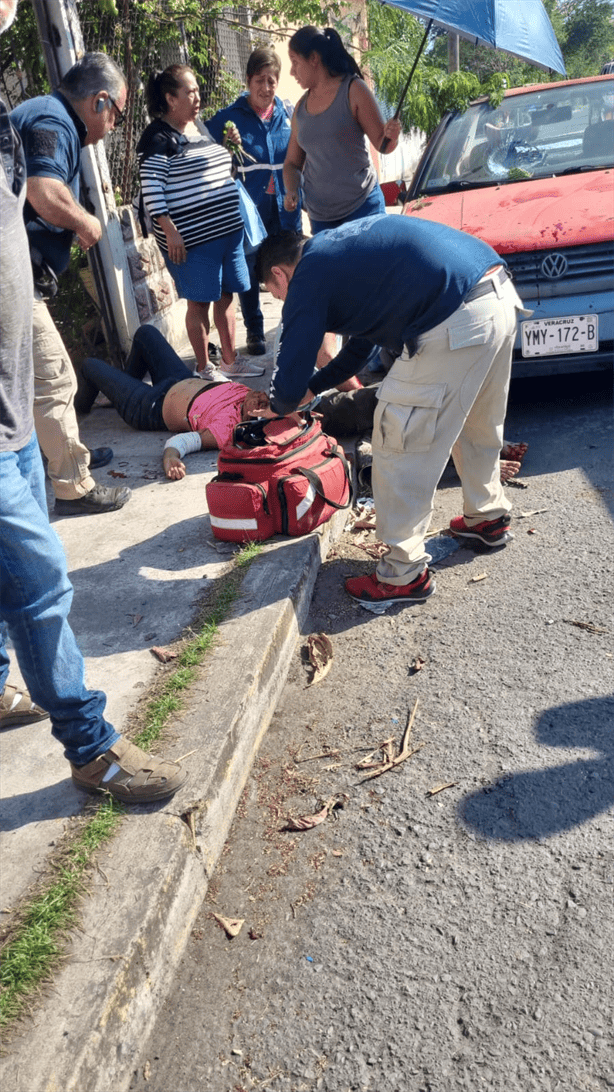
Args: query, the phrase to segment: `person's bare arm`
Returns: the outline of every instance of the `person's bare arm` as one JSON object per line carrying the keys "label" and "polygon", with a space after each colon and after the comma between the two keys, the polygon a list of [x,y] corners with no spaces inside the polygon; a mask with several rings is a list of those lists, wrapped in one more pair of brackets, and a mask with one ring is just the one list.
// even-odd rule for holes
{"label": "person's bare arm", "polygon": [[292,119],[292,129],[283,169],[283,178],[285,191],[284,200],[284,207],[286,211],[295,211],[299,203],[299,193],[301,182],[301,175],[306,156],[304,150],[300,147],[296,135],[295,113]]}
{"label": "person's bare arm", "polygon": [[[186,468],[178,450],[170,446],[164,448],[163,457],[163,464],[166,477],[172,480],[180,480],[186,476]],[[206,429],[199,433],[201,444],[201,450],[205,450],[216,449],[218,446],[217,441],[210,430]]]}
{"label": "person's bare arm", "polygon": [[176,264],[180,264],[186,261],[187,257],[187,251],[182,237],[169,215],[162,215],[157,217],[158,223],[164,232],[166,239],[170,259]]}
{"label": "person's bare arm", "polygon": [[100,240],[102,232],[100,222],[79,205],[68,186],[58,179],[42,176],[30,176],[27,182],[27,198],[37,214],[54,226],[72,231],[77,235],[80,244],[85,251]]}
{"label": "person's bare arm", "polygon": [[376,100],[374,96],[363,80],[356,79],[352,81],[349,94],[350,107],[356,120],[376,150],[379,150],[384,139],[389,139],[385,154],[391,153],[397,146],[401,130],[401,125],[398,119],[391,119],[385,124]]}

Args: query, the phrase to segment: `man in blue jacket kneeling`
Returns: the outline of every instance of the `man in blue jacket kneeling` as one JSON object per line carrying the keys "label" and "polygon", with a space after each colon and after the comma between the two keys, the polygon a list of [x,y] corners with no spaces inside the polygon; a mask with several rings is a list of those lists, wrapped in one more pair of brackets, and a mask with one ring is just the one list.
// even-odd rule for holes
{"label": "man in blue jacket kneeling", "polygon": [[[372,480],[379,536],[389,548],[372,575],[346,580],[346,590],[359,602],[383,604],[426,600],[435,589],[425,542],[437,486],[451,453],[462,484],[464,512],[449,523],[454,534],[497,548],[510,540],[510,505],[501,486],[499,463],[518,310],[526,314],[499,255],[483,241],[441,224],[405,217],[381,215],[345,224],[310,239],[290,233],[265,240],[260,249],[256,269],[260,280],[284,305],[282,339],[270,391],[271,413],[287,414],[361,370],[374,345],[386,346],[397,359],[380,386],[374,422]],[[350,339],[326,368],[313,372],[318,349],[327,329]]]}

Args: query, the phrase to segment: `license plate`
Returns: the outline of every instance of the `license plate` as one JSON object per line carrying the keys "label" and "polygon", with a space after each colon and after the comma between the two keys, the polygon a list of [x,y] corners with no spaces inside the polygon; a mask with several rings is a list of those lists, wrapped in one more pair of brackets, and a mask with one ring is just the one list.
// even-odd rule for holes
{"label": "license plate", "polygon": [[589,316],[569,316],[549,319],[531,320],[522,322],[522,356],[526,358],[547,355],[594,352],[599,349],[598,332],[598,315]]}

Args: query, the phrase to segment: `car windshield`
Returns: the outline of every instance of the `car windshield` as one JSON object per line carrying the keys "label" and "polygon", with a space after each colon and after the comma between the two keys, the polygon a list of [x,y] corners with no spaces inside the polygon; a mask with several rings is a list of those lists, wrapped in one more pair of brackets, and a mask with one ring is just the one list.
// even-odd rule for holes
{"label": "car windshield", "polygon": [[497,109],[484,102],[471,105],[465,113],[451,115],[422,170],[414,195],[431,194],[597,169],[614,165],[614,79],[578,86],[550,86],[538,91],[506,96]]}

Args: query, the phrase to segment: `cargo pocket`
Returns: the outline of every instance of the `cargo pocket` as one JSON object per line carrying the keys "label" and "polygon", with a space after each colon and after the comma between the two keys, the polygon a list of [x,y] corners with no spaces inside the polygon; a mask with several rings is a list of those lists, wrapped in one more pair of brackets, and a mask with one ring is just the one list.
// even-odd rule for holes
{"label": "cargo pocket", "polygon": [[425,452],[432,446],[436,431],[438,417],[446,389],[446,384],[417,384],[401,382],[389,376],[382,383],[378,392],[378,404],[374,424],[374,437],[381,449],[399,452]]}
{"label": "cargo pocket", "polygon": [[486,344],[492,338],[494,330],[494,321],[492,317],[471,321],[470,317],[459,316],[458,324],[454,323],[448,326],[449,345],[451,350],[457,350]]}

